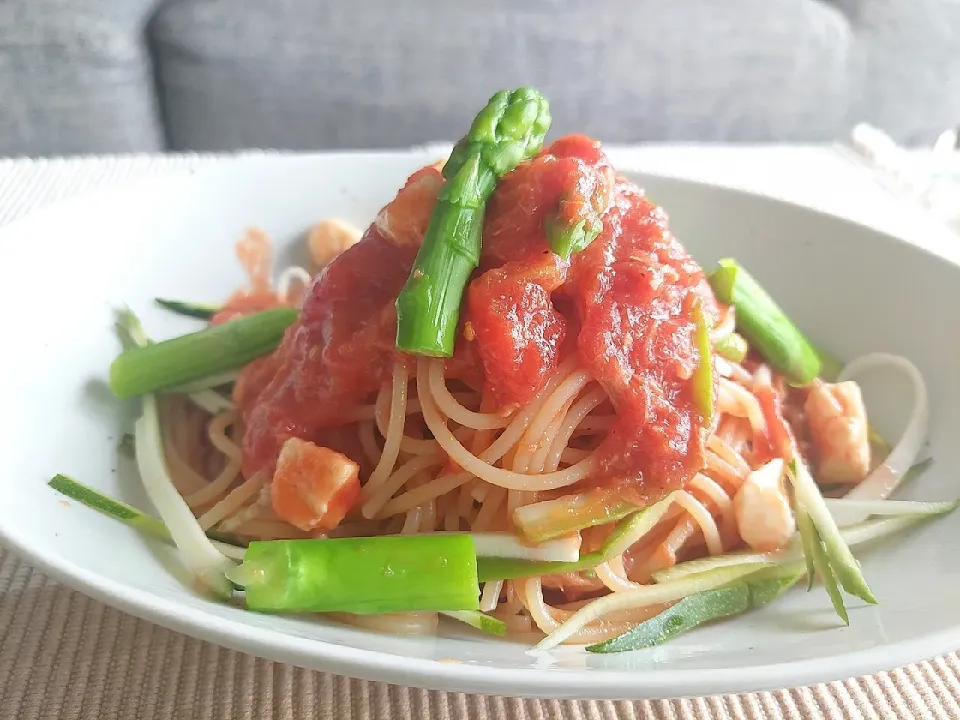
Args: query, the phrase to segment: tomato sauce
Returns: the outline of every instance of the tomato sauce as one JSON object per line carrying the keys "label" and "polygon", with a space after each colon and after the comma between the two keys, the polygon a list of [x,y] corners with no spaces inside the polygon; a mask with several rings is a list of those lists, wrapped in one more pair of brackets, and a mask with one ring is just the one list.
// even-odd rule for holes
{"label": "tomato sauce", "polygon": [[[414,203],[421,211],[407,209],[402,213],[381,214],[359,241],[328,265],[315,279],[305,297],[299,321],[289,328],[277,352],[248,366],[242,372],[233,396],[246,425],[243,441],[243,471],[246,476],[274,466],[284,440],[294,436],[322,445],[328,429],[346,424],[349,412],[389,378],[396,355],[394,347],[396,322],[394,303],[410,272],[424,230],[441,183],[437,170],[425,170],[413,175],[398,196],[404,204]],[[341,447],[333,447],[359,460]]]}
{"label": "tomato sauce", "polygon": [[681,487],[704,465],[704,444],[709,430],[705,417],[695,402],[694,373],[701,362],[695,339],[694,309],[701,302],[707,314],[714,318],[717,306],[702,271],[668,230],[665,213],[647,201],[633,184],[619,180],[614,207],[605,215],[603,232],[595,242],[575,258],[569,290],[578,303],[582,326],[578,340],[579,361],[605,388],[616,410],[616,420],[601,447],[601,479],[622,487],[626,494],[635,493],[638,500],[655,499],[671,489]]}
{"label": "tomato sauce", "polygon": [[[653,499],[689,480],[701,468],[708,427],[694,399],[694,373],[700,361],[695,339],[694,307],[701,302],[710,317],[716,317],[716,303],[701,269],[668,231],[665,213],[650,203],[634,185],[616,176],[599,144],[581,135],[563,138],[501,180],[487,208],[481,265],[468,289],[462,313],[463,333],[448,369],[474,376],[480,364],[488,388],[500,407],[526,403],[538,394],[563,353],[577,352],[580,364],[603,385],[617,411],[614,425],[600,447],[600,470],[587,484],[609,484],[641,500]],[[244,474],[273,466],[284,439],[294,436],[320,443],[329,429],[344,425],[351,410],[386,382],[396,355],[394,301],[407,278],[440,184],[437,169],[427,168],[414,175],[359,242],[330,264],[307,292],[300,321],[290,328],[278,352],[247,367],[234,394],[245,420]],[[545,229],[548,222],[574,223],[599,216],[603,230],[588,248],[564,261],[549,250]]]}

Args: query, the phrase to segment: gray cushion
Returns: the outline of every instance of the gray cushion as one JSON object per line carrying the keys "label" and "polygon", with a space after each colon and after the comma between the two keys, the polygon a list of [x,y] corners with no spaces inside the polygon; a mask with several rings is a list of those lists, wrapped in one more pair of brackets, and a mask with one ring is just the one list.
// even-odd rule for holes
{"label": "gray cushion", "polygon": [[143,26],[152,8],[153,0],[4,0],[0,5],[0,155],[34,155],[157,150],[163,147],[163,132],[158,118],[151,60],[143,36]]}
{"label": "gray cushion", "polygon": [[348,0],[307,3],[297,0],[235,0],[228,5],[205,2],[178,2],[159,11],[153,30],[168,138],[173,147],[225,149],[248,144],[296,149],[404,145],[455,137],[490,93],[498,87],[532,84],[543,90],[552,103],[556,132],[583,131],[610,141],[667,140],[811,140],[832,138],[843,129],[848,85],[846,62],[852,42],[848,24],[840,11],[818,2],[688,0],[673,4],[657,0],[613,0],[586,2],[571,0],[487,0],[482,3],[423,1],[365,3]]}
{"label": "gray cushion", "polygon": [[583,131],[614,143],[653,140],[740,141],[822,141],[846,136],[855,121],[873,122],[904,142],[930,142],[943,129],[960,121],[960,0],[487,0],[471,3],[442,0],[6,0],[0,4],[0,154],[44,154],[169,149],[210,150],[261,147],[305,149],[400,146],[459,136],[477,107],[498,87],[532,83],[545,91],[553,104],[556,132]]}

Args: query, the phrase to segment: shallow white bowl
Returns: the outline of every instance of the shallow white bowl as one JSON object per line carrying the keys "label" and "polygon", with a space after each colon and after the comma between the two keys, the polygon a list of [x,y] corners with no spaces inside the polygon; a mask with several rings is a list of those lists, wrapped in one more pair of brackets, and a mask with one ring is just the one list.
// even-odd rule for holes
{"label": "shallow white bowl", "polygon": [[[288,158],[244,158],[213,169],[79,198],[1,229],[0,301],[4,322],[0,375],[3,418],[0,439],[0,538],[38,567],[87,594],[149,620],[222,645],[277,660],[358,677],[439,689],[527,696],[632,699],[746,691],[803,684],[876,671],[960,647],[960,615],[957,610],[960,535],[956,518],[941,519],[860,554],[880,606],[852,608],[850,628],[840,628],[824,593],[796,590],[764,609],[690,633],[659,649],[611,656],[593,656],[576,647],[532,657],[525,642],[496,640],[445,626],[442,636],[423,640],[390,637],[321,621],[264,616],[205,601],[184,585],[171,550],[52,492],[45,481],[61,471],[139,506],[148,507],[130,462],[117,457],[117,440],[130,426],[137,404],[115,402],[103,381],[117,347],[112,331],[112,308],[127,304],[141,314],[151,335],[162,337],[195,327],[152,308],[153,296],[218,301],[243,280],[232,247],[244,227],[258,224],[282,244],[285,261],[299,258],[304,231],[320,218],[337,215],[364,227],[415,168],[436,158],[418,153],[370,153]],[[940,500],[958,495],[960,380],[955,314],[960,305],[960,269],[938,256],[849,222],[762,197],[674,179],[637,176],[653,198],[668,210],[675,233],[705,265],[730,254],[746,264],[814,340],[845,358],[876,350],[905,354],[920,366],[932,391],[930,447],[936,464],[906,495]],[[901,378],[878,376],[865,384],[869,409],[883,433],[896,436],[910,400]]]}

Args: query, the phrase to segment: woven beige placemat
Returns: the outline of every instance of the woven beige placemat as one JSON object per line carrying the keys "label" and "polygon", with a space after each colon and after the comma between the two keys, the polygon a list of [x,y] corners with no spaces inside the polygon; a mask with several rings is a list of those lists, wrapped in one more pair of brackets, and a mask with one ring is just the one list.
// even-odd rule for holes
{"label": "woven beige placemat", "polygon": [[[188,719],[378,720],[386,717],[419,720],[714,720],[735,718],[813,720],[822,718],[960,720],[960,661],[956,654],[869,677],[793,690],[692,699],[637,702],[580,702],[523,700],[431,692],[343,678],[262,660],[205,643],[139,620],[68,589],[40,574],[8,552],[0,550],[0,719],[46,718],[147,720]],[[0,225],[39,206],[98,187],[146,175],[198,167],[219,161],[213,156],[138,157],[32,161],[0,161]],[[798,177],[797,167],[812,172],[831,159],[812,150],[794,155],[773,149],[737,156],[739,173],[753,161],[759,173],[768,172],[772,160],[795,163],[773,175]],[[688,148],[678,155],[659,156],[676,172],[687,170],[715,180],[729,164],[728,151]],[[802,187],[779,193],[804,199]],[[723,162],[714,168],[709,164],[719,156]]]}

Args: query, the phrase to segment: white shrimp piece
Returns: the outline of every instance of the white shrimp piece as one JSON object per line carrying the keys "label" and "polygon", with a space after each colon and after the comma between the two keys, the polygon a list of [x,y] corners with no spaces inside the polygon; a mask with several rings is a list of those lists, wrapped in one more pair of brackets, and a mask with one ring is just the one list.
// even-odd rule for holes
{"label": "white shrimp piece", "polygon": [[333,218],[321,221],[310,232],[307,240],[309,252],[314,263],[319,268],[323,268],[340,254],[358,242],[362,234],[360,230],[346,222],[338,219]]}
{"label": "white shrimp piece", "polygon": [[751,472],[738,491],[734,499],[734,511],[740,536],[749,547],[758,552],[770,552],[785,546],[796,532],[795,518],[783,484],[785,464],[781,458],[775,458],[763,466]]}
{"label": "white shrimp piece", "polygon": [[804,407],[817,457],[817,481],[824,484],[841,483],[858,483],[866,477],[871,468],[871,458],[866,411],[859,386],[856,382],[846,381],[835,384],[816,382],[811,389]]}

